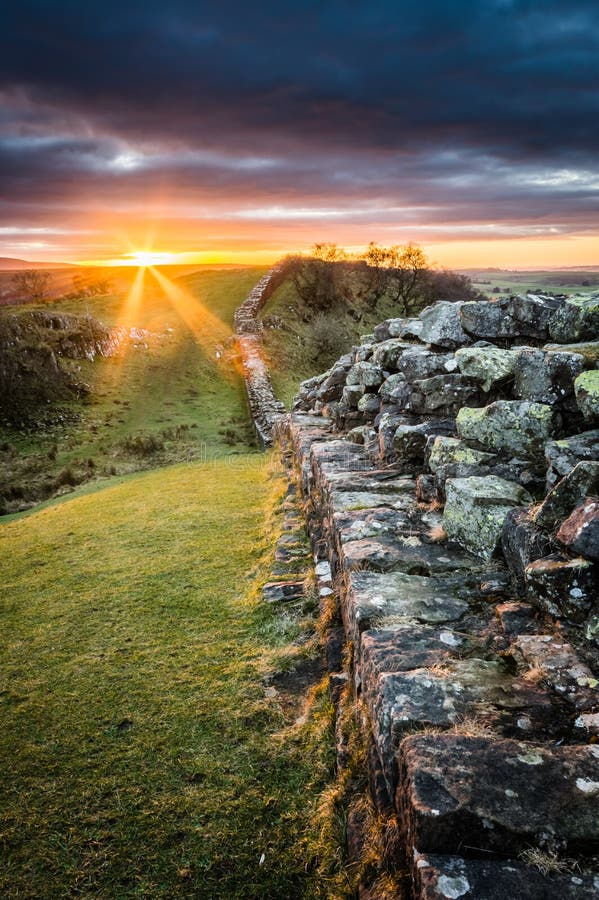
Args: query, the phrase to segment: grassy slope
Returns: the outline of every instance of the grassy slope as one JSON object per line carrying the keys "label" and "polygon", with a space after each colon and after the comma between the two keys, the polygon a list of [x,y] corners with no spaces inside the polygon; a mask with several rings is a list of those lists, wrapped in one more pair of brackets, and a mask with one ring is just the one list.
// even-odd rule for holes
{"label": "grassy slope", "polygon": [[265,545],[264,511],[272,492],[264,457],[176,466],[128,479],[125,483],[45,509],[6,524],[0,533],[4,601],[0,607],[3,638],[1,691],[3,780],[1,896],[8,897],[277,897],[321,896],[317,885],[307,880],[302,842],[314,812],[315,798],[328,773],[328,716],[324,710],[303,730],[284,730],[277,705],[265,700],[261,677],[277,644],[286,643],[274,612],[256,600],[251,588],[259,556]]}
{"label": "grassy slope", "polygon": [[[79,467],[83,473],[89,459],[93,460],[95,476],[125,473],[137,468],[201,457],[229,454],[236,443],[245,444],[249,436],[247,409],[243,385],[230,360],[215,360],[216,341],[207,330],[200,344],[160,288],[147,275],[142,305],[135,317],[135,325],[152,331],[149,350],[129,348],[123,356],[76,363],[82,367],[79,377],[92,387],[89,403],[65,403],[65,411],[79,416],[75,424],[46,428],[35,434],[0,428],[0,441],[10,445],[10,453],[0,453],[0,483],[13,484],[55,478],[66,467]],[[231,328],[234,310],[265,271],[251,267],[237,270],[203,270],[175,282]],[[119,322],[124,303],[124,294],[100,298],[52,302],[44,307],[84,315],[88,313],[109,325]],[[148,458],[135,457],[123,450],[123,443],[141,434],[160,436],[166,443],[164,450]],[[183,425],[188,428],[182,440],[169,440],[168,430]]]}

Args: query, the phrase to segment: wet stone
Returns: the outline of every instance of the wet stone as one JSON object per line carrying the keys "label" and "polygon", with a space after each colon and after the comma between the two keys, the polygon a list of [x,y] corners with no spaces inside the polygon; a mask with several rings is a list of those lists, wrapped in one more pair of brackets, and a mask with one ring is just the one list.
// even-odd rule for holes
{"label": "wet stone", "polygon": [[582,557],[571,558],[560,554],[552,554],[529,564],[524,573],[527,597],[530,602],[545,610],[555,617],[559,618],[563,617],[578,624],[586,619],[599,595],[599,580],[597,566]]}
{"label": "wet stone", "polygon": [[524,864],[516,859],[504,860],[474,859],[455,856],[415,853],[414,865],[415,900],[505,900],[595,900],[599,892],[599,871],[595,874],[542,874],[538,869]]}
{"label": "wet stone", "polygon": [[491,850],[505,856],[517,855],[525,845],[569,853],[595,851],[599,845],[599,818],[597,814],[597,798],[599,794],[599,749],[595,746],[550,748],[544,745],[489,738],[439,735],[406,737],[399,750],[400,783],[396,795],[396,803],[412,844],[422,852],[450,854],[469,852],[474,856]]}
{"label": "wet stone", "polygon": [[579,554],[595,562],[599,562],[599,499],[589,498],[580,505],[574,511],[562,524],[557,534],[557,539],[568,548],[571,552]]}

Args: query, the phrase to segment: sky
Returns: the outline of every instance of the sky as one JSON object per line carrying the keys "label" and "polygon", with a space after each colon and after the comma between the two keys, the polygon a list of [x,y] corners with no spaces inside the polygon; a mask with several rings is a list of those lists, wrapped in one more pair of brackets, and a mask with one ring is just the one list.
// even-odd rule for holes
{"label": "sky", "polygon": [[173,254],[173,261],[269,262],[288,252],[306,251],[316,241],[332,241],[356,250],[373,240],[386,246],[414,241],[439,265],[520,267],[599,264],[599,12],[597,0],[329,0],[222,0],[206,3],[201,0],[102,0],[7,0],[0,36],[0,255],[52,261],[116,260],[141,250]]}

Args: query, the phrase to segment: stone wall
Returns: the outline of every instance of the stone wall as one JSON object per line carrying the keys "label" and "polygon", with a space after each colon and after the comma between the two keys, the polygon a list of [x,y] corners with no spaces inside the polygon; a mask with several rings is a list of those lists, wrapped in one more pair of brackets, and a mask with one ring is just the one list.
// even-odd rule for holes
{"label": "stone wall", "polygon": [[273,429],[278,417],[285,412],[284,404],[276,398],[273,390],[267,365],[265,361],[261,333],[263,328],[258,314],[269,298],[285,279],[287,272],[286,264],[282,262],[271,269],[252,290],[242,305],[237,309],[234,320],[238,346],[241,356],[243,372],[251,418],[260,444],[263,448],[273,444]]}
{"label": "stone wall", "polygon": [[[340,654],[332,654],[332,685],[350,681],[355,708],[370,746],[370,791],[379,812],[395,819],[411,872],[414,898],[511,898],[590,898],[599,896],[599,614],[597,566],[599,559],[599,368],[599,296],[578,300],[528,295],[490,302],[436,303],[415,319],[389,319],[323,375],[304,383],[291,415],[276,428],[293,445],[323,596],[331,595],[331,577],[349,666],[342,671]],[[363,896],[377,897],[376,886],[364,885]]]}

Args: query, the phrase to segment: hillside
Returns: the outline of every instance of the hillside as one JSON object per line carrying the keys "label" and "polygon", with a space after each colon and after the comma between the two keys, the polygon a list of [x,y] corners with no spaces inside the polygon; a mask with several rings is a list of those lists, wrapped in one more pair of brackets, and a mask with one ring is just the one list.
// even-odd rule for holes
{"label": "hillside", "polygon": [[141,329],[143,334],[114,356],[60,360],[88,390],[85,396],[72,398],[39,410],[39,418],[22,428],[0,423],[0,494],[7,512],[16,512],[57,493],[70,491],[81,483],[184,460],[227,455],[245,449],[252,440],[243,387],[229,351],[223,349],[231,333],[233,312],[263,271],[247,268],[230,270],[202,270],[159,285],[148,273],[140,290],[101,297],[57,301],[7,310],[6,315],[29,316],[38,310],[64,316],[92,316],[105,326]]}

